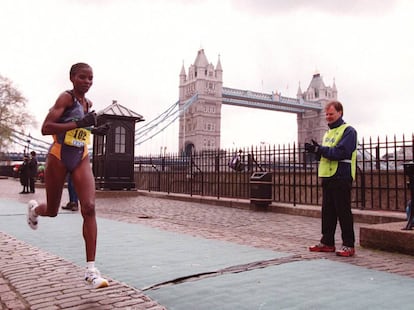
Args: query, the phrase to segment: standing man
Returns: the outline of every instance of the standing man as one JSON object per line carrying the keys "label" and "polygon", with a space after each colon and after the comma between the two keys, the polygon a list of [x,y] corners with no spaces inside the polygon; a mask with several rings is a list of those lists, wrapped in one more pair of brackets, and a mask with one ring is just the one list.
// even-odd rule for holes
{"label": "standing man", "polygon": [[357,131],[342,120],[343,114],[343,107],[341,103],[337,101],[331,101],[325,107],[326,120],[328,124],[329,129],[325,134],[321,145],[312,140],[312,144],[305,142],[305,151],[309,153],[313,153],[320,157],[320,161],[318,171],[318,175],[322,180],[323,201],[322,202],[322,237],[319,244],[309,247],[310,252],[335,252],[335,232],[338,220],[341,228],[343,246],[335,253],[339,256],[349,257],[355,255],[355,238],[353,220],[353,216],[351,210],[351,196],[352,182],[355,178],[356,168]]}
{"label": "standing man", "polygon": [[23,187],[23,190],[18,194],[28,194],[29,192],[29,159],[27,155],[24,155],[24,159],[22,164],[20,166],[18,172],[19,172],[20,182]]}
{"label": "standing man", "polygon": [[35,151],[31,151],[31,158],[29,162],[29,181],[30,191],[31,193],[35,193],[35,181],[37,177],[38,171],[38,164]]}

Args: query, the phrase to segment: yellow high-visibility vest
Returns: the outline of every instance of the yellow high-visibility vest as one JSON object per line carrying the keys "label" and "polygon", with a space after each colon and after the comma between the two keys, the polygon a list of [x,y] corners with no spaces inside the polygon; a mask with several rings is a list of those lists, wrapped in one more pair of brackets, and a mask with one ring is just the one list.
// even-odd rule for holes
{"label": "yellow high-visibility vest", "polygon": [[[328,130],[323,137],[322,146],[332,147],[336,146],[341,139],[345,130],[350,124],[342,124],[341,126]],[[332,177],[336,173],[338,166],[339,161],[334,160],[330,160],[322,156],[321,157],[318,170],[318,177]],[[357,154],[356,149],[353,151],[351,159],[341,160],[341,162],[347,162],[351,164],[351,173],[352,179],[355,179],[356,171],[356,156]]]}

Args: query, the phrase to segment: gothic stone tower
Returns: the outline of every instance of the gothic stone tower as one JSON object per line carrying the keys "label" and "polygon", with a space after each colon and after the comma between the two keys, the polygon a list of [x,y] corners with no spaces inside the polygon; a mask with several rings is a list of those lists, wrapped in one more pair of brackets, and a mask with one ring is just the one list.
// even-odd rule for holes
{"label": "gothic stone tower", "polygon": [[297,115],[298,139],[298,145],[302,145],[306,142],[310,142],[313,139],[321,143],[323,136],[327,129],[327,123],[326,125],[324,106],[330,101],[337,100],[337,89],[334,80],[332,87],[325,85],[322,78],[319,73],[315,73],[306,91],[304,93],[299,86],[296,98],[308,101],[321,102],[322,110],[318,112],[309,110],[304,113]]}
{"label": "gothic stone tower", "polygon": [[[209,63],[203,49],[200,49],[194,62],[189,68],[187,76],[183,65],[180,73],[179,96],[179,102],[181,114],[179,120],[179,152],[189,154],[194,151],[214,150],[220,147],[221,106],[222,104],[222,74],[223,72],[219,58],[215,69],[212,63]],[[186,100],[190,99],[194,94],[198,94],[198,100],[191,105],[187,110],[183,111],[182,108]]]}

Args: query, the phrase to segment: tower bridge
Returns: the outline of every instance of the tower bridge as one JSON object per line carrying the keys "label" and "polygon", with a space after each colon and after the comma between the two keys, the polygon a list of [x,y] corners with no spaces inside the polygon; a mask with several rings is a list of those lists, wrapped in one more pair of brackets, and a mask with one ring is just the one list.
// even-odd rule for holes
{"label": "tower bridge", "polygon": [[[179,104],[182,111],[179,118],[179,151],[188,153],[194,150],[199,151],[220,148],[221,120],[221,108],[223,104],[249,108],[262,109],[280,112],[297,114],[297,143],[301,144],[312,139],[320,141],[326,129],[325,115],[323,109],[327,102],[337,99],[337,90],[334,81],[332,86],[326,86],[320,74],[314,74],[309,85],[305,91],[298,87],[296,98],[287,97],[275,92],[270,94],[248,90],[242,90],[229,87],[223,87],[223,71],[220,58],[215,66],[208,61],[203,49],[198,51],[195,61],[186,71],[183,64],[180,74],[179,93]],[[187,109],[183,108],[188,100],[197,94],[197,100]]]}
{"label": "tower bridge", "polygon": [[276,93],[269,94],[231,88],[223,87],[222,98],[222,103],[229,105],[262,109],[276,111],[294,113],[298,114],[307,112],[305,110],[313,110],[318,112],[322,110],[322,105],[318,102],[311,102],[305,101],[301,98],[298,99],[282,96]]}

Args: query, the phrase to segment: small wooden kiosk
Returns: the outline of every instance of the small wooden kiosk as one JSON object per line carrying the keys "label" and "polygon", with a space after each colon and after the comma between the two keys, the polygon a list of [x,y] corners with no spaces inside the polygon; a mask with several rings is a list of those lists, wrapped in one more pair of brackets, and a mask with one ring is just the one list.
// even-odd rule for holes
{"label": "small wooden kiosk", "polygon": [[113,101],[113,103],[102,111],[98,113],[98,126],[108,123],[110,124],[110,130],[106,136],[93,135],[93,148],[92,167],[95,178],[96,189],[103,190],[128,190],[135,189],[134,170],[135,129],[135,123],[145,120],[142,116]]}

